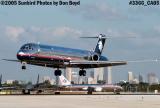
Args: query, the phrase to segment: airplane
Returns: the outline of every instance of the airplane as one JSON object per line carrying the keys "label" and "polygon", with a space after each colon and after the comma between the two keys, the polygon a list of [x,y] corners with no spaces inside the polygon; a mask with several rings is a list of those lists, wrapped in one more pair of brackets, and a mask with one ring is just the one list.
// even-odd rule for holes
{"label": "airplane", "polygon": [[104,34],[100,34],[100,35],[93,37],[81,37],[84,38],[98,38],[98,41],[96,46],[95,49],[90,51],[86,50],[77,49],[69,48],[64,47],[56,46],[45,45],[37,43],[29,43],[25,44],[21,47],[17,53],[17,60],[2,59],[4,60],[17,62],[21,62],[22,66],[22,70],[26,69],[26,64],[41,66],[53,68],[56,68],[55,72],[54,70],[54,75],[57,76],[61,76],[62,72],[60,69],[63,68],[71,67],[72,68],[79,68],[79,75],[82,76],[86,76],[86,71],[85,69],[91,68],[95,68],[113,66],[125,65],[128,63],[125,61],[109,61],[107,57],[103,56],[102,55],[103,50],[104,48],[105,42],[107,38]]}
{"label": "airplane", "polygon": [[42,91],[43,90],[39,89],[40,84],[39,81],[39,73],[38,75],[36,84],[27,84],[24,88],[23,86],[22,93],[23,94],[30,94],[32,90],[33,91],[37,91],[37,93],[41,93]]}
{"label": "airplane", "polygon": [[5,85],[2,84],[2,73],[0,76],[0,91],[5,90],[14,90],[18,87],[15,86],[11,86]]}
{"label": "airplane", "polygon": [[62,87],[63,89],[63,87],[68,89],[71,90],[81,90],[93,92],[93,91],[98,92],[107,91],[114,92],[116,94],[120,94],[120,92],[124,89],[120,86],[111,84],[71,84],[71,82],[66,79],[62,74],[60,77],[59,75],[59,83],[60,87]]}

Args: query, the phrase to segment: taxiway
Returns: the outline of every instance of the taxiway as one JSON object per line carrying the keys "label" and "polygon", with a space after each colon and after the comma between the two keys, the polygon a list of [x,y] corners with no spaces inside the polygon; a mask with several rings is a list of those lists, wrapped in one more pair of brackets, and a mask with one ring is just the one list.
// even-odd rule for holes
{"label": "taxiway", "polygon": [[160,95],[8,95],[6,96],[0,96],[0,104],[1,108],[149,108],[147,107],[154,108],[160,108]]}

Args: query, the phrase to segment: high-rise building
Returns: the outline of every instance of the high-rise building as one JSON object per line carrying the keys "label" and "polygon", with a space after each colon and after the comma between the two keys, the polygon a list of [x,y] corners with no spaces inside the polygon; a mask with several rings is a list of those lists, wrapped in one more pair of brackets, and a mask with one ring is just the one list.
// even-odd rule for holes
{"label": "high-rise building", "polygon": [[90,77],[94,78],[94,71],[91,71],[90,73]]}
{"label": "high-rise building", "polygon": [[139,76],[139,82],[143,82],[143,77],[140,73]]}
{"label": "high-rise building", "polygon": [[96,84],[98,80],[103,80],[103,78],[104,68],[94,68],[94,81]]}
{"label": "high-rise building", "polygon": [[64,75],[68,81],[71,81],[72,79],[72,68],[66,68],[65,73],[64,71]]}
{"label": "high-rise building", "polygon": [[78,84],[78,80],[79,76],[77,72],[72,72],[72,82],[73,80],[74,84]]}
{"label": "high-rise building", "polygon": [[128,82],[131,83],[133,82],[134,77],[132,72],[128,72]]}
{"label": "high-rise building", "polygon": [[105,67],[104,69],[103,80],[105,80],[106,84],[112,84],[112,74],[111,67]]}
{"label": "high-rise building", "polygon": [[151,84],[159,84],[159,80],[156,76],[155,73],[148,73],[148,83]]}

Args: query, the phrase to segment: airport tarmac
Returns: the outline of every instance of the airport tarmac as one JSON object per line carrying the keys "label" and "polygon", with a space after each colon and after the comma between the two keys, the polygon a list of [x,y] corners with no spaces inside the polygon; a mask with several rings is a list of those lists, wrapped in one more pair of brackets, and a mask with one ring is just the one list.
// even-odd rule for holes
{"label": "airport tarmac", "polygon": [[150,108],[160,108],[160,95],[9,95],[5,96],[0,96],[0,108]]}

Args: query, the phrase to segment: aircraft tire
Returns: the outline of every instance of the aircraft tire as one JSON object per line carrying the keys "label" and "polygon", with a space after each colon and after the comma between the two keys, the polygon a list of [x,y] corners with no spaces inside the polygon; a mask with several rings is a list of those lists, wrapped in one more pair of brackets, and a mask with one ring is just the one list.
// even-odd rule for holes
{"label": "aircraft tire", "polygon": [[84,70],[80,70],[79,72],[79,76],[86,76],[86,71]]}
{"label": "aircraft tire", "polygon": [[23,89],[22,92],[22,94],[26,94],[24,95],[29,94],[30,94],[30,90],[27,90]]}
{"label": "aircraft tire", "polygon": [[61,76],[62,72],[61,70],[55,70],[54,74],[56,75],[54,76]]}
{"label": "aircraft tire", "polygon": [[25,70],[26,68],[26,66],[22,66],[22,70]]}

